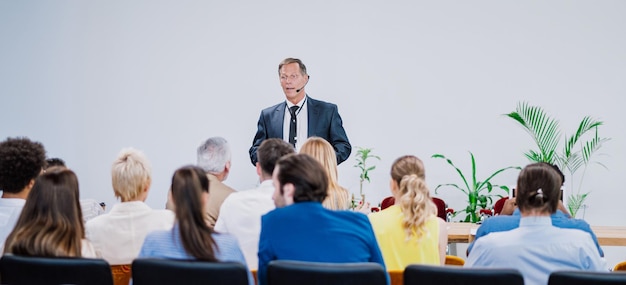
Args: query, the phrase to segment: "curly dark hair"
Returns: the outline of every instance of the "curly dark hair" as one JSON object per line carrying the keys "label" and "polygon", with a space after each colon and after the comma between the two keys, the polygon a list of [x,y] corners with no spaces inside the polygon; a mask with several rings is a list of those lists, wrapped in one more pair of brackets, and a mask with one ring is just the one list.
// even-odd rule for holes
{"label": "curly dark hair", "polygon": [[0,189],[8,193],[19,193],[27,186],[30,181],[39,175],[46,164],[46,152],[43,145],[39,142],[34,142],[25,137],[19,137],[17,138],[10,138],[0,143]]}

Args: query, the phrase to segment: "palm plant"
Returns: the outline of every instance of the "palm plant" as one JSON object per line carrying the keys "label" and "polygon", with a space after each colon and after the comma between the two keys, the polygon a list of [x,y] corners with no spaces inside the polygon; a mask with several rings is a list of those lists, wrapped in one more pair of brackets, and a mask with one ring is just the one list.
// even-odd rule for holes
{"label": "palm plant", "polygon": [[[598,136],[598,127],[604,124],[602,121],[594,119],[588,116],[583,118],[574,134],[570,136],[565,135],[563,139],[564,144],[561,153],[557,152],[558,145],[562,138],[558,121],[548,116],[542,108],[537,106],[530,106],[527,102],[522,102],[517,105],[516,110],[506,115],[521,124],[525,131],[533,138],[538,150],[530,150],[524,154],[531,162],[543,162],[557,165],[561,169],[567,169],[572,178],[570,182],[572,191],[567,200],[567,207],[573,217],[575,217],[579,209],[583,204],[589,192],[581,193],[582,184],[586,171],[587,167],[591,161],[591,158],[609,138],[603,138]],[[582,167],[582,174],[579,180],[578,187],[574,188],[574,174]],[[591,137],[588,141],[579,142],[585,134],[590,133]],[[596,162],[599,164],[606,168],[603,164]]]}
{"label": "palm plant", "polygon": [[509,169],[521,169],[520,167],[512,166],[507,167],[497,170],[486,179],[482,181],[478,180],[476,174],[476,163],[473,153],[469,152],[471,157],[471,180],[468,180],[462,171],[448,158],[440,154],[434,154],[431,158],[440,158],[446,160],[448,164],[452,166],[459,175],[463,183],[459,186],[458,184],[450,183],[438,185],[435,189],[435,194],[442,187],[450,187],[458,189],[468,196],[468,206],[463,210],[456,212],[455,216],[461,213],[465,212],[466,214],[464,221],[475,223],[479,221],[479,216],[477,213],[478,207],[485,209],[489,207],[493,202],[493,197],[502,197],[504,196],[491,192],[495,189],[501,189],[508,194],[510,189],[504,185],[496,185],[491,183],[491,179],[492,179],[499,174]]}

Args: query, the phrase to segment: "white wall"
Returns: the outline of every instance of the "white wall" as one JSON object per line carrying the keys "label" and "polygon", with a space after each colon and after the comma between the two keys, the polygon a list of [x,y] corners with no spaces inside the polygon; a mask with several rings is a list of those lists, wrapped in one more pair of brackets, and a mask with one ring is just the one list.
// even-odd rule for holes
{"label": "white wall", "polygon": [[[132,146],[143,150],[153,163],[154,181],[148,204],[162,208],[172,172],[181,165],[195,163],[195,148],[209,136],[224,136],[233,146],[233,169],[227,183],[240,190],[254,187],[257,178],[247,154],[261,109],[283,100],[276,69],[280,59],[293,56],[303,59],[312,78],[306,89],[311,97],[337,103],[353,146],[371,147],[382,157],[365,192],[373,204],[388,196],[388,171],[393,160],[403,154],[414,154],[425,160],[429,185],[459,181],[450,166],[429,156],[442,152],[465,170],[469,167],[469,150],[476,155],[479,176],[484,176],[503,166],[527,164],[522,154],[533,145],[528,135],[511,120],[501,115],[510,112],[520,100],[539,105],[560,119],[563,127],[570,135],[583,115],[591,115],[607,122],[600,135],[613,138],[601,151],[607,155],[600,158],[609,170],[594,165],[586,175],[584,187],[590,191],[585,219],[594,225],[624,225],[623,217],[626,212],[620,176],[626,171],[626,155],[622,147],[625,135],[621,107],[626,89],[626,16],[626,1],[259,1],[0,1],[0,137],[26,136],[44,143],[50,157],[61,157],[80,175],[81,195],[114,204],[109,172],[110,165],[121,147]],[[340,166],[340,183],[358,193],[358,174],[352,158]],[[465,203],[459,191],[441,191],[437,195],[459,210]],[[495,179],[494,183],[515,184],[516,170]],[[622,252],[614,260],[626,259]]]}

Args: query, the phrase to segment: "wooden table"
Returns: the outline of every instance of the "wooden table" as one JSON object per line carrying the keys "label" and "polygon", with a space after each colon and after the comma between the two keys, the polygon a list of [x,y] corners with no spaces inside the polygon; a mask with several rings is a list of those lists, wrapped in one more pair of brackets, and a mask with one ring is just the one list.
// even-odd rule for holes
{"label": "wooden table", "polygon": [[[605,246],[626,246],[626,227],[620,226],[591,226],[592,230],[596,234],[599,244]],[[448,243],[468,243],[474,240],[475,230],[480,226],[472,223],[465,223],[454,222],[450,223],[447,223],[448,227]]]}

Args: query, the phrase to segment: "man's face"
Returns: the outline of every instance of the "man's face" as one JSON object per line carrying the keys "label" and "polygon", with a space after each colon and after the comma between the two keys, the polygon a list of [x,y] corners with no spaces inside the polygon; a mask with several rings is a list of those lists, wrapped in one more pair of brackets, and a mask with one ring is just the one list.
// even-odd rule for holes
{"label": "man's face", "polygon": [[[286,190],[284,189],[289,187],[281,186],[279,181],[278,180],[277,176],[279,172],[279,167],[275,167],[272,177],[275,190],[273,194],[272,198],[277,209],[278,208],[279,208],[287,206],[292,204],[293,202],[293,197],[288,197],[288,191],[284,191]],[[281,194],[281,187],[283,187],[283,191]]]}
{"label": "man's face", "polygon": [[307,81],[307,76],[303,76],[301,73],[300,68],[298,63],[290,63],[282,66],[280,72],[280,80],[281,86],[285,95],[287,99],[294,104],[298,103],[305,95],[305,91],[296,92],[296,90],[303,88]]}

